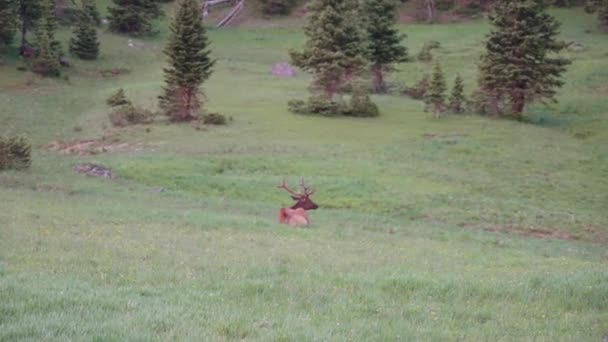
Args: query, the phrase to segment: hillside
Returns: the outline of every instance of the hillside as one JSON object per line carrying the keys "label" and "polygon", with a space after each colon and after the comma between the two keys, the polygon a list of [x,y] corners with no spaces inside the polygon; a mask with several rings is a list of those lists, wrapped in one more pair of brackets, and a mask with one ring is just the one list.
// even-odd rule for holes
{"label": "hillside", "polygon": [[[296,78],[279,78],[269,74],[273,63],[288,61],[287,49],[301,46],[304,39],[298,20],[283,18],[260,24],[264,19],[209,32],[217,69],[205,85],[209,110],[234,118],[226,127],[160,123],[115,129],[109,124],[106,98],[121,87],[136,104],[154,109],[161,86],[168,17],[156,24],[157,35],[133,40],[101,30],[101,59],[93,62],[76,61],[66,72],[67,79],[46,79],[15,69],[19,62],[14,47],[0,51],[0,132],[25,133],[34,144],[32,169],[26,172],[0,171],[0,340],[163,340],[508,340],[599,341],[608,334],[608,89],[608,35],[598,31],[595,17],[577,9],[552,11],[563,24],[562,38],[582,44],[584,51],[566,53],[574,60],[555,106],[531,105],[524,123],[471,115],[452,115],[435,121],[420,102],[398,94],[374,96],[383,114],[375,119],[329,118],[293,115],[287,111],[287,100],[306,96],[309,76],[299,72]],[[459,72],[469,93],[476,85],[476,65],[489,24],[482,19],[442,25],[402,24],[409,50],[416,54],[427,41],[438,40],[442,47],[433,53],[442,62],[449,83]],[[275,187],[284,177],[293,184],[302,176],[316,190],[315,199],[320,208],[312,213],[310,228],[294,229],[275,223],[278,209],[291,203],[288,196]],[[48,143],[96,140],[110,152],[65,154],[47,149]],[[389,81],[411,85],[423,75],[424,64],[413,62],[402,64]],[[74,165],[89,162],[112,168],[116,179],[103,179],[74,173]],[[71,33],[63,27],[58,36],[65,44]]]}

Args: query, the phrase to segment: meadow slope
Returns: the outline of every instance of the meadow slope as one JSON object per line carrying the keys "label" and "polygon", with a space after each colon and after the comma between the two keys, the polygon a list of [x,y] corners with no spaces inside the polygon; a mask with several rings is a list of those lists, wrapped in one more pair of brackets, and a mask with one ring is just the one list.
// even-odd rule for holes
{"label": "meadow slope", "polygon": [[[209,32],[218,68],[205,86],[209,110],[234,118],[230,125],[196,130],[189,125],[157,124],[111,129],[105,98],[122,86],[136,104],[153,108],[162,83],[163,45],[168,23],[161,22],[157,36],[137,41],[136,48],[127,47],[128,38],[103,32],[101,59],[95,62],[75,62],[67,81],[44,79],[16,70],[17,56],[4,50],[0,73],[0,132],[24,132],[34,143],[34,162],[30,172],[0,172],[0,341],[77,340],[119,341],[130,340],[500,340],[601,341],[608,333],[608,45],[608,36],[597,31],[595,18],[575,9],[554,12],[563,23],[563,39],[584,44],[586,51],[567,53],[574,60],[556,106],[530,106],[527,124],[466,115],[432,119],[421,103],[399,95],[374,96],[383,113],[378,119],[343,119],[297,116],[287,112],[287,100],[307,96],[308,76],[300,73],[294,80],[270,76],[271,64],[287,60],[287,48],[300,46],[304,39],[299,28],[283,20],[269,28],[259,23]],[[442,42],[437,54],[450,81],[460,72],[470,92],[475,85],[477,61],[488,25],[482,21],[445,25],[403,25],[412,55],[429,39]],[[307,229],[292,229],[275,223],[278,207],[290,204],[287,195],[274,187],[284,177],[295,183],[301,175],[318,191],[314,198],[321,208],[311,214],[313,225]],[[117,152],[80,156],[57,154],[44,148],[52,140],[95,139],[104,136],[108,142],[127,143],[130,147]],[[90,161],[111,167],[119,178],[106,180],[74,174],[73,165]],[[411,84],[423,74],[424,64],[406,63],[391,81]],[[129,73],[112,77],[101,77],[102,70],[127,69]],[[69,31],[58,34],[67,42]]]}

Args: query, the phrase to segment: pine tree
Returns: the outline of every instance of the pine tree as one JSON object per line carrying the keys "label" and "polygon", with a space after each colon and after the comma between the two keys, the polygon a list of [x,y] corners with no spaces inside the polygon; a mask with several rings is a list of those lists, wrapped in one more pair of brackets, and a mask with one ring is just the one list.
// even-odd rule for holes
{"label": "pine tree", "polygon": [[357,0],[313,0],[308,8],[311,13],[304,29],[307,40],[302,52],[290,51],[291,60],[294,65],[314,75],[313,85],[321,90],[326,99],[331,100],[340,87],[348,83],[353,76],[361,72],[367,63],[366,58],[368,48],[365,33],[362,29]]}
{"label": "pine tree", "polygon": [[372,74],[374,78],[374,91],[381,92],[387,91],[384,79],[384,72],[393,70],[393,64],[408,61],[408,52],[406,47],[400,44],[406,35],[400,34],[396,26],[397,12],[398,4],[397,0],[365,0],[364,7],[364,14],[367,20],[366,26],[370,49],[369,58],[372,65]]}
{"label": "pine tree", "polygon": [[83,8],[81,8],[79,15],[78,25],[73,33],[74,37],[70,41],[69,51],[81,59],[89,60],[93,60],[98,57],[99,49],[99,43],[97,37],[97,32],[94,19],[91,16],[89,10],[85,7],[83,2]]}
{"label": "pine tree", "polygon": [[210,77],[215,60],[211,59],[206,29],[203,25],[200,9],[197,0],[179,0],[177,13],[170,26],[170,33],[169,41],[164,51],[169,60],[169,67],[164,69],[165,77],[165,87],[163,87],[163,94],[159,98],[159,107],[174,121],[186,121],[198,118],[200,106],[199,94],[201,84]]}
{"label": "pine tree", "polygon": [[498,104],[505,99],[510,104],[510,113],[516,118],[520,120],[526,103],[535,100],[555,102],[556,89],[563,85],[561,77],[570,61],[554,55],[566,47],[565,43],[557,40],[560,25],[557,20],[545,12],[547,6],[543,0],[514,0],[497,2],[494,13],[489,18],[495,29],[489,34],[486,43],[486,52],[481,58],[479,83],[482,91],[486,93],[495,112],[499,114]]}
{"label": "pine tree", "polygon": [[149,12],[149,0],[112,0],[114,4],[114,7],[108,7],[109,17],[108,16],[110,30],[117,32],[135,35],[140,35],[149,32],[151,28],[150,20],[151,16]]}
{"label": "pine tree", "polygon": [[608,31],[608,0],[590,0],[588,4],[590,12],[597,12],[600,25],[603,29]]}
{"label": "pine tree", "polygon": [[32,71],[43,76],[52,77],[56,77],[60,76],[60,68],[59,59],[51,45],[51,37],[49,37],[49,32],[47,29],[46,20],[44,17],[36,29],[36,45],[38,48],[38,53],[31,63],[31,67]]}
{"label": "pine tree", "polygon": [[61,44],[55,37],[55,33],[57,29],[57,25],[56,12],[55,10],[56,4],[55,0],[42,0],[42,19],[39,25],[43,25],[49,40],[50,47],[54,54],[59,58],[63,56],[63,52]]}
{"label": "pine tree", "polygon": [[20,30],[21,32],[21,44],[20,51],[22,56],[28,54],[31,49],[27,41],[27,34],[28,30],[33,29],[36,25],[38,21],[43,15],[43,2],[39,0],[19,0],[18,15],[20,20],[21,26]]}
{"label": "pine tree", "polygon": [[458,74],[454,81],[454,83],[449,100],[449,108],[452,113],[460,113],[464,112],[464,105],[466,101],[464,94],[464,86],[462,78]]}
{"label": "pine tree", "polygon": [[157,1],[155,0],[148,0],[144,1],[144,8],[147,14],[152,18],[158,18],[163,15],[163,13]]}
{"label": "pine tree", "polygon": [[95,0],[81,0],[82,7],[85,12],[92,18],[96,26],[101,24],[101,18],[95,2]]}
{"label": "pine tree", "polygon": [[16,18],[17,0],[0,0],[0,45],[7,45],[11,43],[16,33],[16,24],[17,26]]}
{"label": "pine tree", "polygon": [[431,78],[431,82],[425,96],[425,103],[432,108],[433,113],[433,117],[439,118],[445,106],[445,98],[446,84],[444,76],[441,67],[439,63],[435,63],[432,74]]}

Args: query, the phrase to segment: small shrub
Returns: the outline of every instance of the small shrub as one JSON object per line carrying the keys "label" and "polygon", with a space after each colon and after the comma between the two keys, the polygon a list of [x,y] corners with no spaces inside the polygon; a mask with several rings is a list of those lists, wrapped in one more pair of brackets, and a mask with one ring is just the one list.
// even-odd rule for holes
{"label": "small shrub", "polygon": [[224,115],[217,113],[211,113],[203,115],[202,119],[204,124],[217,125],[226,125],[227,123],[226,117]]}
{"label": "small shrub", "polygon": [[353,92],[350,101],[348,110],[343,110],[343,115],[349,116],[360,117],[376,117],[380,115],[377,105],[373,102],[368,94],[365,90],[365,85],[358,85],[353,87]]}
{"label": "small shrub", "polygon": [[122,127],[130,125],[139,124],[145,124],[153,122],[154,113],[146,109],[133,106],[132,104],[128,103],[128,104],[115,108],[109,115],[110,120],[113,126],[118,127]]}
{"label": "small shrub", "polygon": [[405,87],[403,91],[405,94],[413,99],[420,100],[424,99],[425,96],[430,84],[430,78],[428,74],[425,74],[422,79],[417,82],[413,87]]}
{"label": "small shrub", "polygon": [[338,116],[342,115],[349,110],[348,105],[341,102],[333,101],[321,96],[311,96],[307,101],[297,100],[292,100],[288,102],[289,110],[294,113],[308,115],[318,115],[331,117],[332,116]]}
{"label": "small shrub", "polygon": [[127,99],[124,91],[121,87],[118,91],[113,94],[106,100],[107,104],[113,107],[121,106],[125,105],[129,105],[131,104],[130,100]]}
{"label": "small shrub", "polygon": [[431,62],[433,58],[432,51],[434,49],[440,48],[441,47],[440,42],[432,40],[425,43],[420,51],[417,56],[417,59],[422,62]]}
{"label": "small shrub", "polygon": [[31,146],[27,139],[19,136],[5,137],[0,136],[0,170],[5,170],[10,169],[21,170],[28,169],[31,165]]}

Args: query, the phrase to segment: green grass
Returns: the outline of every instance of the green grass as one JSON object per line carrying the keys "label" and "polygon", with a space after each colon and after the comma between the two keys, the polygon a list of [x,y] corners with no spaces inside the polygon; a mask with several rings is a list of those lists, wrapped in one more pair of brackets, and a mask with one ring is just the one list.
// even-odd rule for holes
{"label": "green grass", "polygon": [[[308,76],[301,74],[293,80],[270,76],[271,64],[287,60],[287,48],[300,46],[305,37],[286,18],[267,27],[249,23],[241,28],[209,31],[218,68],[206,86],[210,110],[235,118],[231,125],[198,131],[187,125],[161,124],[117,130],[109,128],[105,98],[122,86],[136,104],[153,108],[161,87],[166,21],[158,25],[160,35],[142,39],[143,47],[129,48],[125,37],[102,33],[102,56],[97,62],[78,62],[67,73],[70,81],[42,79],[15,69],[17,57],[12,53],[0,67],[0,131],[26,133],[35,145],[32,171],[0,173],[0,340],[277,340],[495,340],[598,341],[608,334],[608,214],[608,110],[606,81],[608,36],[597,31],[594,17],[578,11],[556,11],[563,24],[563,37],[586,45],[586,52],[569,54],[574,60],[556,106],[530,106],[527,117],[532,124],[456,115],[434,121],[419,102],[400,96],[375,96],[383,115],[376,119],[343,119],[297,116],[287,113],[287,99],[307,97]],[[489,27],[481,21],[449,25],[404,25],[411,54],[417,53],[426,40],[439,40],[443,47],[436,52],[450,80],[460,72],[469,92],[474,86],[482,38]],[[278,208],[290,203],[286,195],[274,187],[284,175],[293,183],[302,175],[318,192],[313,199],[322,207],[311,214],[313,225],[308,229],[292,229],[275,223]],[[97,138],[104,134],[141,148],[90,156],[66,156],[44,150],[50,140]],[[73,174],[72,166],[83,161],[111,166],[119,179],[101,180]],[[422,64],[408,63],[392,79],[412,84],[422,73]],[[525,235],[536,229],[572,234],[580,240],[539,239]],[[131,70],[124,76],[103,79],[98,72],[116,67]]]}

